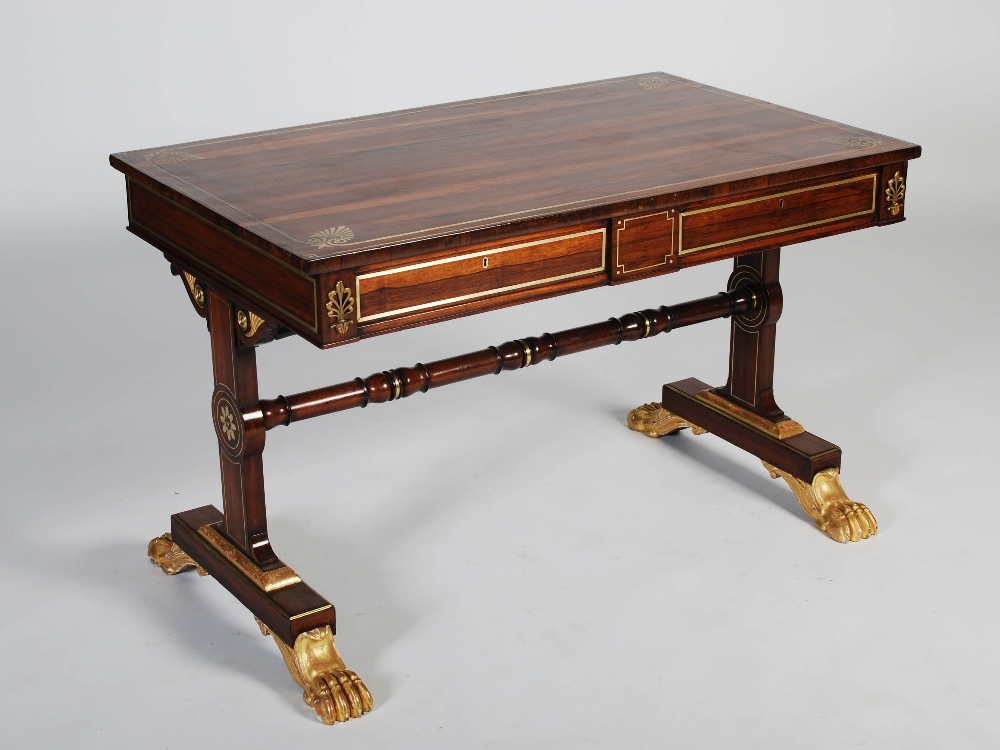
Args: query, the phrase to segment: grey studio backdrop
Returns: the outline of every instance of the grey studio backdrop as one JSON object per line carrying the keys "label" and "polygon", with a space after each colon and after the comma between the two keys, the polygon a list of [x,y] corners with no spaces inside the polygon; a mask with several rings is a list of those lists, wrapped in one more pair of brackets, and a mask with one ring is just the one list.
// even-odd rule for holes
{"label": "grey studio backdrop", "polygon": [[[0,741],[5,747],[712,748],[986,748],[998,745],[997,546],[997,261],[998,6],[995,2],[684,3],[44,2],[8,1],[0,28],[3,134],[0,267],[2,355]],[[874,510],[881,531],[873,540],[840,547],[813,528],[784,483],[770,480],[758,461],[712,436],[648,439],[625,428],[627,410],[657,397],[662,383],[690,376],[718,384],[725,380],[728,325],[723,321],[271,432],[265,454],[272,539],[280,555],[338,607],[340,651],[376,696],[372,715],[327,728],[312,719],[271,641],[258,634],[251,615],[212,579],[164,576],[144,559],[147,540],[167,530],[169,513],[219,501],[218,457],[208,409],[211,386],[208,334],[160,254],[126,232],[124,180],[106,164],[108,153],[655,70],[661,70],[919,143],[925,155],[910,165],[906,223],[793,246],[781,256],[786,308],[778,330],[776,384],[779,403],[793,417],[844,448],[844,488]],[[670,276],[504,310],[322,352],[294,339],[259,350],[261,395],[272,397],[721,290],[731,268],[725,261]]]}

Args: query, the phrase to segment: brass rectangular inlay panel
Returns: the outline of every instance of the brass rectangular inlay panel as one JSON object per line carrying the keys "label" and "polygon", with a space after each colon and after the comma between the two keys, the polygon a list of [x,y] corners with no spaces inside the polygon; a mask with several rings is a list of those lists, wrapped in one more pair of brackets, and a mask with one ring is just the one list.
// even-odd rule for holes
{"label": "brass rectangular inlay panel", "polygon": [[710,407],[751,427],[779,439],[785,439],[804,432],[804,428],[794,420],[788,419],[777,422],[773,422],[732,402],[710,390],[704,390],[694,394],[696,398]]}
{"label": "brass rectangular inlay panel", "polygon": [[290,568],[285,566],[269,571],[263,571],[228,540],[217,531],[213,525],[208,524],[198,528],[198,533],[217,551],[255,585],[266,593],[301,583],[302,579]]}
{"label": "brass rectangular inlay panel", "polygon": [[[776,235],[875,213],[878,183],[877,173],[862,176],[759,197],[680,213],[678,225],[678,256],[750,240]],[[870,207],[860,210],[812,221],[734,237],[690,248],[684,247],[684,218],[696,215],[776,200],[780,201],[785,198],[866,180],[870,180],[872,185],[872,198]]]}

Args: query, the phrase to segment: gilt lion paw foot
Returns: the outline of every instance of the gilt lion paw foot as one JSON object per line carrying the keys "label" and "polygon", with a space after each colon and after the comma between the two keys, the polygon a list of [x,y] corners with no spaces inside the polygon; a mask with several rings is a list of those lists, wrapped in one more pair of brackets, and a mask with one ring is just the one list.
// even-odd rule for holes
{"label": "gilt lion paw foot", "polygon": [[826,533],[837,542],[844,543],[849,541],[856,542],[877,534],[877,524],[871,511],[863,504],[854,502],[846,499],[831,502],[824,512],[821,519],[816,520],[816,527]]}
{"label": "gilt lion paw foot", "polygon": [[200,566],[173,541],[170,533],[166,533],[150,541],[147,552],[148,557],[151,563],[160,567],[165,574],[174,575],[190,570],[196,570],[200,576],[208,575],[207,571]]}
{"label": "gilt lion paw foot", "polygon": [[783,478],[796,496],[805,512],[813,519],[817,528],[839,543],[857,542],[877,534],[877,523],[871,511],[863,504],[851,501],[844,492],[839,480],[839,469],[831,468],[817,473],[809,484],[781,470],[766,462],[762,462],[772,478]]}
{"label": "gilt lion paw foot", "polygon": [[630,411],[627,418],[628,426],[632,429],[654,438],[675,433],[684,428],[690,428],[695,435],[705,434],[705,430],[674,414],[664,409],[661,404],[656,402],[643,405]]}
{"label": "gilt lion paw foot", "polygon": [[373,704],[370,692],[356,673],[347,669],[336,648],[330,626],[326,626],[302,633],[296,638],[294,647],[290,647],[270,631],[258,618],[257,622],[263,635],[271,635],[278,646],[289,672],[294,680],[303,690],[303,702],[313,710],[320,721],[327,725],[357,717],[372,710]]}

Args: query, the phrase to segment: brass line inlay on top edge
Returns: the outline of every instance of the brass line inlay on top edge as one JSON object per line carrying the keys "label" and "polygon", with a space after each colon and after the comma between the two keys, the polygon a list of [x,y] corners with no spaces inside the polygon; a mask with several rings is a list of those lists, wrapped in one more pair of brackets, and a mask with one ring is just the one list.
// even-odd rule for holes
{"label": "brass line inlay on top edge", "polygon": [[[862,176],[759,197],[680,213],[678,231],[678,255],[682,255],[740,242],[793,231],[801,229],[874,213],[876,205],[877,189],[877,174],[870,174]],[[684,217],[782,197],[865,180],[872,179],[872,204],[870,209],[820,220],[731,239],[687,249],[683,245],[683,221]]]}
{"label": "brass line inlay on top edge", "polygon": [[263,571],[214,528],[210,523],[198,528],[198,534],[254,584],[263,591],[269,592],[301,583],[302,579],[290,568],[285,566],[269,571]]}
{"label": "brass line inlay on top edge", "polygon": [[[358,324],[369,321],[487,296],[604,271],[606,266],[606,227],[551,238],[469,253],[456,257],[418,263],[356,276],[355,285]],[[601,254],[601,263],[598,267],[561,275],[444,299],[384,312],[368,316],[363,315],[361,309],[362,301],[361,280],[368,279],[464,260],[485,255],[494,256],[508,251],[565,240],[598,233],[602,235]]]}

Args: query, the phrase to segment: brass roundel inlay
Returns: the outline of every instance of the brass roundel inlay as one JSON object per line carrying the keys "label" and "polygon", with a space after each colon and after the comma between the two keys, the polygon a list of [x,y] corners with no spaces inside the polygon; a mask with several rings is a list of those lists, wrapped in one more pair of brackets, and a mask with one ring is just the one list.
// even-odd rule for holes
{"label": "brass roundel inlay", "polygon": [[205,303],[205,293],[203,287],[199,284],[196,283],[193,287],[192,292],[195,301],[199,307],[204,307]]}
{"label": "brass roundel inlay", "polygon": [[763,324],[768,314],[769,302],[766,289],[760,276],[755,269],[747,266],[740,266],[730,277],[728,288],[731,290],[742,287],[750,290],[755,302],[755,307],[749,311],[735,316],[734,320],[741,329],[748,332],[754,332]]}
{"label": "brass roundel inlay", "polygon": [[220,446],[228,457],[235,460],[242,455],[244,448],[244,433],[243,418],[232,392],[223,385],[218,385],[212,401],[213,421]]}
{"label": "brass roundel inlay", "polygon": [[240,329],[244,332],[248,331],[249,327],[249,319],[245,311],[239,310],[237,313],[237,323]]}

